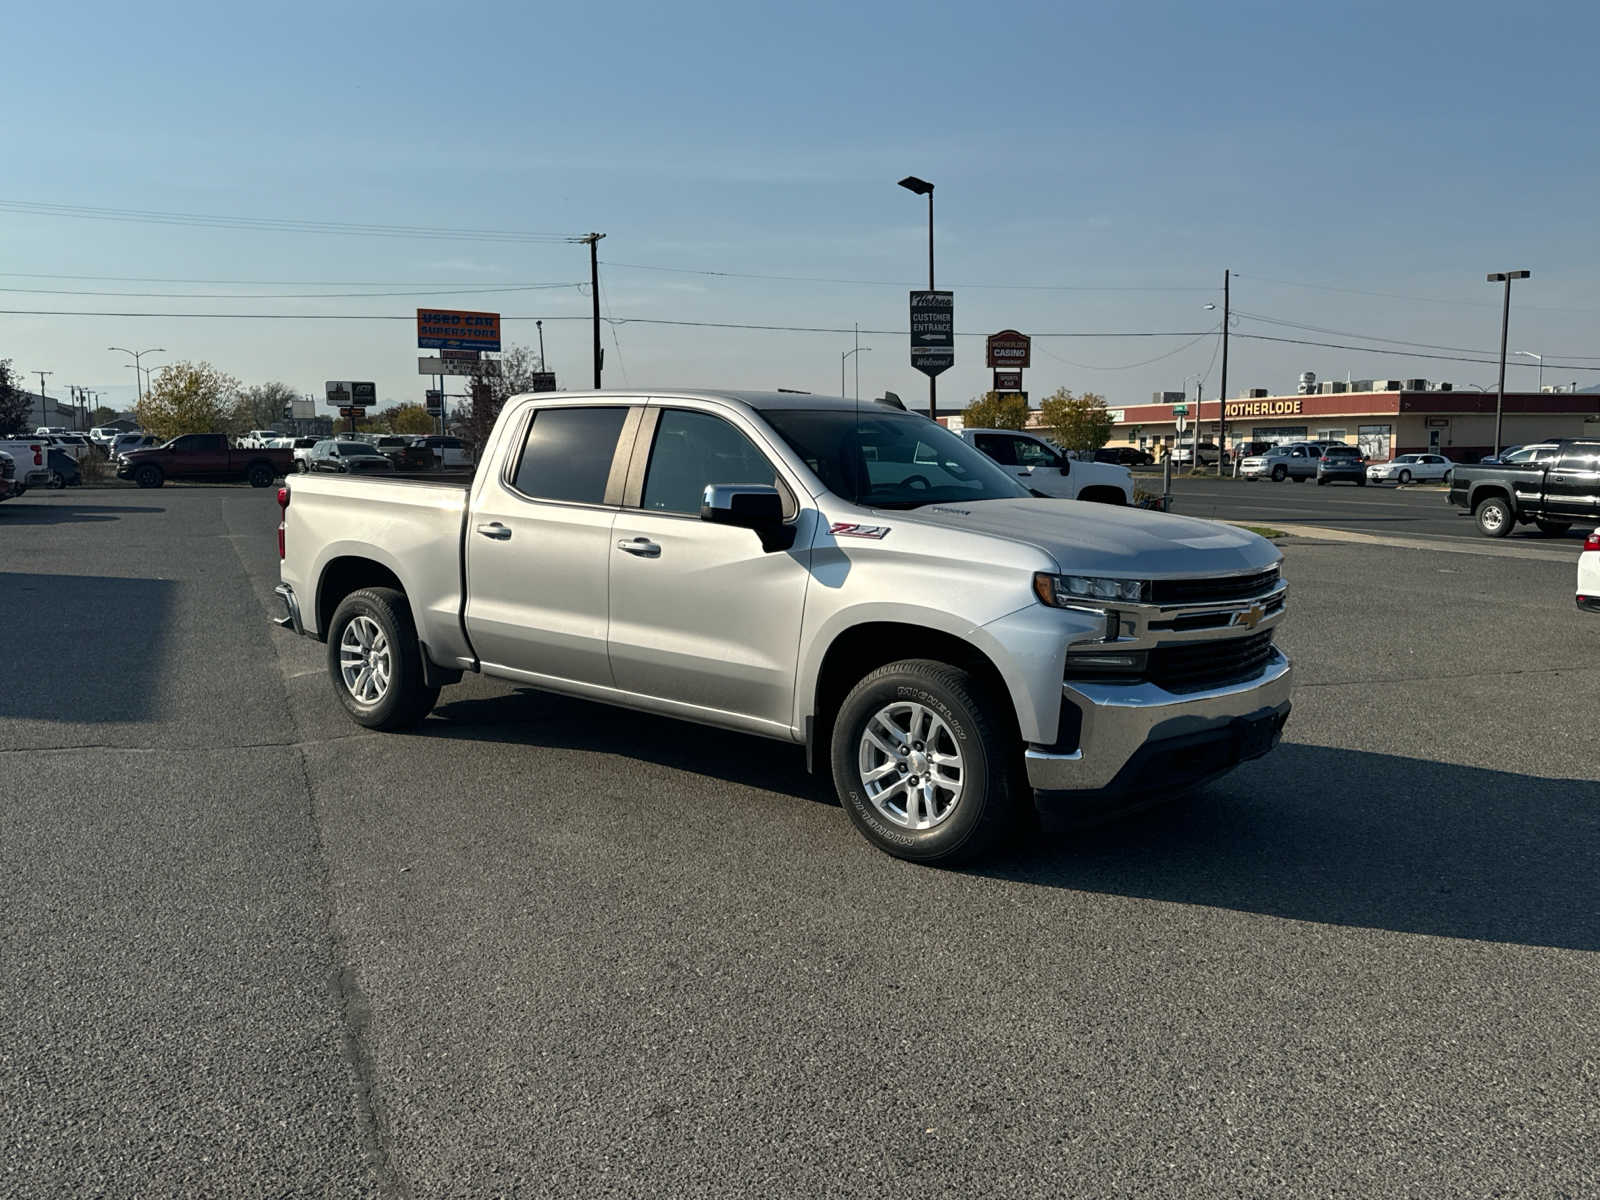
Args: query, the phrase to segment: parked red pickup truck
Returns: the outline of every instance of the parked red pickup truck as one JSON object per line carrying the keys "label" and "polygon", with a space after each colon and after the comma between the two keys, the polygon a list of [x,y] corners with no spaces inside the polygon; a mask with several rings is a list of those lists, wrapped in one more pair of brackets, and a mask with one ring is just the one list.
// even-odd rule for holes
{"label": "parked red pickup truck", "polygon": [[277,478],[287,474],[294,469],[292,449],[232,449],[225,434],[187,434],[175,438],[163,445],[129,452],[119,456],[116,465],[117,478],[132,479],[142,488],[160,487],[166,480],[247,481],[254,487],[267,487]]}

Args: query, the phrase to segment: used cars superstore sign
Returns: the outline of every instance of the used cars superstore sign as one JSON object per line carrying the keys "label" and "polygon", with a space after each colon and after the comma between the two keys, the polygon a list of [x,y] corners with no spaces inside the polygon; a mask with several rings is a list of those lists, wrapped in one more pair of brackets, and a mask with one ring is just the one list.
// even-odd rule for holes
{"label": "used cars superstore sign", "polygon": [[1302,415],[1302,401],[1297,398],[1291,399],[1231,401],[1225,404],[1225,414],[1227,418]]}
{"label": "used cars superstore sign", "polygon": [[500,314],[488,312],[424,309],[418,308],[417,313],[417,346],[423,349],[453,349],[491,351],[498,352],[501,348]]}

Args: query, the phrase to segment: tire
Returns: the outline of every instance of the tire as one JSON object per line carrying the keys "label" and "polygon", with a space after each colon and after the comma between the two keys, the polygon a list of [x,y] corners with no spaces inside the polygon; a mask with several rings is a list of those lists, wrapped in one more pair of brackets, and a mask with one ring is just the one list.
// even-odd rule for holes
{"label": "tire", "polygon": [[[996,713],[1003,700],[993,697],[966,671],[934,660],[914,659],[883,665],[859,681],[841,704],[833,725],[830,755],[836,793],[852,822],[873,846],[893,856],[928,865],[954,865],[982,855],[1016,824],[1021,748]],[[908,753],[898,777],[912,779],[923,746],[956,754],[959,790],[935,785],[932,809],[920,795],[913,810],[905,783],[892,784],[874,800],[863,777],[865,770],[898,761],[898,749],[881,736],[871,742],[867,737],[869,723],[880,730],[892,727],[934,734],[928,743],[906,739]],[[940,765],[951,773],[949,763],[922,763],[925,773]]]}
{"label": "tire", "polygon": [[[387,588],[366,588],[352,593],[340,603],[329,626],[327,640],[327,665],[337,695],[354,722],[378,730],[398,730],[414,726],[426,716],[437,700],[439,689],[423,684],[421,652],[407,601],[401,592]],[[366,694],[359,698],[343,675],[344,640],[354,624],[358,630],[350,635],[354,646],[374,647],[373,653],[388,666],[387,679],[380,673],[370,685],[362,679],[369,671],[357,672],[354,681]]]}
{"label": "tire", "polygon": [[1572,523],[1557,521],[1537,520],[1535,523],[1540,532],[1547,536],[1556,537],[1564,536],[1571,528]]}
{"label": "tire", "polygon": [[250,465],[247,472],[247,480],[250,486],[256,488],[262,488],[270,486],[274,479],[276,474],[270,464],[263,462],[258,462]]}
{"label": "tire", "polygon": [[1399,485],[1406,485],[1412,483],[1412,475],[1409,470],[1403,469],[1399,472],[1398,481]]}
{"label": "tire", "polygon": [[1445,472],[1441,478],[1441,482],[1447,487],[1453,486],[1453,469]]}
{"label": "tire", "polygon": [[295,469],[297,473],[308,473],[308,468],[304,459],[296,459],[294,462]]}
{"label": "tire", "polygon": [[1492,496],[1479,502],[1474,509],[1474,517],[1479,531],[1486,536],[1494,538],[1501,538],[1509,535],[1516,524],[1509,500],[1501,496]]}
{"label": "tire", "polygon": [[160,488],[164,482],[164,473],[159,467],[147,464],[137,468],[134,473],[134,480],[139,488]]}
{"label": "tire", "polygon": [[1280,464],[1273,468],[1270,475],[1271,480],[1276,483],[1282,483],[1288,474],[1287,468]]}
{"label": "tire", "polygon": [[1328,482],[1327,478],[1324,477],[1319,474],[1316,478],[1316,482],[1318,486],[1325,486]]}
{"label": "tire", "polygon": [[1364,475],[1357,479],[1358,486],[1363,487],[1367,486],[1368,480]]}
{"label": "tire", "polygon": [[51,470],[48,485],[51,489],[58,490],[64,489],[67,485],[64,477],[59,471]]}

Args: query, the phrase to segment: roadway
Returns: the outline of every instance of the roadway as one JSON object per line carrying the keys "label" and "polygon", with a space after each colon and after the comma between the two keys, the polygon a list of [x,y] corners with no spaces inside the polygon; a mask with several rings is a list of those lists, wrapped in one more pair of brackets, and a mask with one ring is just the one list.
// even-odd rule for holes
{"label": "roadway", "polygon": [[[347,722],[323,672],[323,648],[268,625],[276,566],[272,493],[229,487],[31,494],[0,506],[9,672],[0,702],[0,1192],[9,1195],[639,1196],[1584,1195],[1600,1191],[1593,1046],[1600,1044],[1600,915],[1593,890],[1600,797],[1591,715],[1600,707],[1600,619],[1574,611],[1572,563],[1288,539],[1293,614],[1280,639],[1297,664],[1298,687],[1285,745],[1185,803],[1095,834],[1021,847],[972,872],[919,869],[873,852],[804,772],[799,750],[469,678],[415,734],[375,735]],[[1438,498],[1215,484],[1307,505],[1313,497],[1374,519]]]}

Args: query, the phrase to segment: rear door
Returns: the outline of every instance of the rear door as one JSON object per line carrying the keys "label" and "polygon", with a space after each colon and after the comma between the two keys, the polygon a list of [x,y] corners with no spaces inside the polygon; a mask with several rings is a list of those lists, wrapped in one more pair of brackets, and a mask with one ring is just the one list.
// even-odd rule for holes
{"label": "rear door", "polygon": [[[623,507],[614,526],[610,556],[610,656],[617,687],[633,693],[743,717],[732,724],[791,726],[800,629],[816,515],[807,498],[803,510],[796,498],[806,494],[776,466],[763,430],[739,413],[707,403],[685,400],[649,409],[640,428]],[[755,531],[704,522],[699,517],[702,494],[709,484],[774,484],[785,497],[785,512],[797,528],[793,548],[765,552]]]}
{"label": "rear door", "polygon": [[509,433],[503,469],[478,480],[466,528],[467,603],[466,622],[469,636],[483,664],[516,676],[608,687],[613,684],[606,643],[613,524],[620,504],[628,459],[642,409],[623,398],[583,404],[525,408]]}
{"label": "rear door", "polygon": [[1564,443],[1557,461],[1548,464],[1544,510],[1554,516],[1569,519],[1594,518],[1600,515],[1600,443],[1588,442]]}

